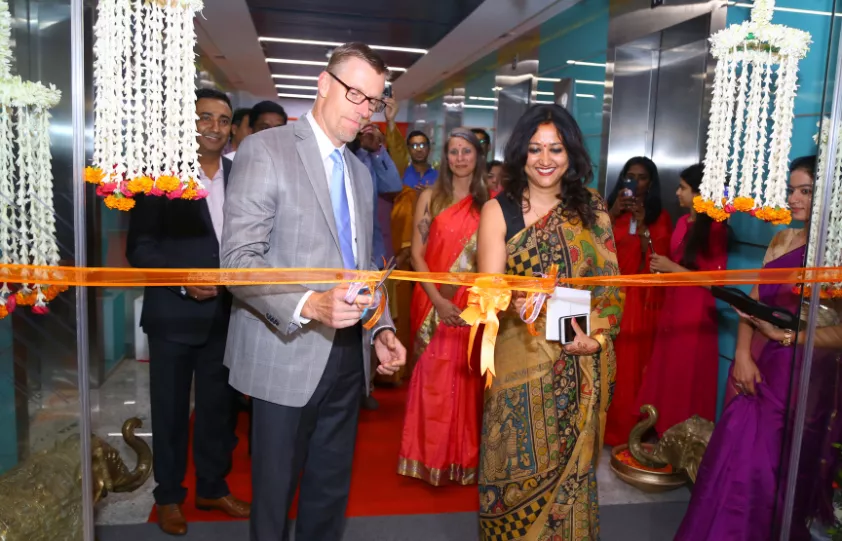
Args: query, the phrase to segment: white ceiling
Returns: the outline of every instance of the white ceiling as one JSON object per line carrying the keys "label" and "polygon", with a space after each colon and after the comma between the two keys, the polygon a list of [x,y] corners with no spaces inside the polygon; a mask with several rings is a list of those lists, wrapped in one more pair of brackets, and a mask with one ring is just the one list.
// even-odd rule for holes
{"label": "white ceiling", "polygon": [[[455,73],[583,0],[485,0],[465,18],[436,44],[428,47],[428,54],[421,57],[393,83],[395,96],[402,100],[411,98],[427,90],[445,78]],[[195,19],[199,49],[215,67],[214,71],[224,76],[226,86],[252,100],[270,99],[279,100],[266,59],[264,47],[258,42],[258,35],[253,16],[257,16],[245,0],[205,0],[204,11]],[[394,43],[387,34],[378,44],[411,46],[407,43]],[[320,39],[296,34],[294,30],[282,31],[288,37]],[[355,4],[357,11],[365,11],[368,7]],[[313,13],[309,16],[332,16],[328,13]],[[260,24],[266,26],[266,21],[260,16]],[[399,24],[413,24],[410,19]],[[276,8],[282,12],[290,6]],[[313,55],[318,56],[321,52],[313,50]],[[311,67],[316,75],[320,69]],[[383,0],[368,0],[377,4]]]}

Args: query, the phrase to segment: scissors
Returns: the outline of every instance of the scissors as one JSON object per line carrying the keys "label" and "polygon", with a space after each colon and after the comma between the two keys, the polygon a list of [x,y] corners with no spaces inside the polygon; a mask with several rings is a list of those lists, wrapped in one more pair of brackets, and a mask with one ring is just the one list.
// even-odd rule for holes
{"label": "scissors", "polygon": [[353,284],[346,294],[345,301],[351,305],[359,294],[372,294],[372,301],[371,305],[364,313],[379,304],[380,300],[380,291],[384,284],[391,274],[397,267],[397,261],[394,256],[387,262],[385,262],[385,272],[381,279],[375,284],[373,292],[370,292],[368,286],[358,282]]}

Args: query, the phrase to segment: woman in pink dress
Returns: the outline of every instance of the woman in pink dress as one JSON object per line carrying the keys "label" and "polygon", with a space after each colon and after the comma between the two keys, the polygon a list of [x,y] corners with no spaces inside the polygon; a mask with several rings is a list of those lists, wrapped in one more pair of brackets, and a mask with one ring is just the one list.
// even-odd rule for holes
{"label": "woman in pink dress", "polygon": [[[636,411],[644,404],[654,405],[660,414],[655,430],[660,434],[672,426],[686,420],[695,414],[712,421],[715,417],[716,409],[718,370],[718,326],[715,300],[709,290],[703,287],[669,287],[665,293],[665,298],[658,325],[653,355],[644,372],[643,383],[637,398]],[[727,262],[727,226],[704,215],[697,215],[693,207],[693,198],[698,195],[703,173],[701,163],[682,171],[680,185],[676,193],[681,207],[690,209],[690,214],[679,218],[672,236],[669,256],[655,253],[651,257],[651,271],[659,273],[685,272],[689,270],[707,271],[725,269]]]}

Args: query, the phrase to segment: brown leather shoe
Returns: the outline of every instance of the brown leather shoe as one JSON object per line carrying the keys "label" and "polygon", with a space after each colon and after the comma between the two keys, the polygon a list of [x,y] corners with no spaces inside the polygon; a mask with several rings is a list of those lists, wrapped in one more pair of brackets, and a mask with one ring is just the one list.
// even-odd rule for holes
{"label": "brown leather shoe", "polygon": [[197,509],[208,511],[209,510],[218,510],[223,512],[234,518],[246,519],[250,517],[250,504],[234,497],[230,494],[224,497],[216,499],[209,499],[197,497],[195,502]]}
{"label": "brown leather shoe", "polygon": [[171,535],[184,536],[187,532],[187,524],[179,504],[169,504],[167,505],[156,505],[157,509],[158,524],[162,531]]}

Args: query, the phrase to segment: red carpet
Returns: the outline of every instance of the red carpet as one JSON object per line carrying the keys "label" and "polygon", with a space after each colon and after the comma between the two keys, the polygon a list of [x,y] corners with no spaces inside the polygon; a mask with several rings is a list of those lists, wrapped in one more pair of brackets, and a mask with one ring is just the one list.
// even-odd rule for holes
{"label": "red carpet", "polygon": [[[381,405],[377,411],[361,411],[355,454],[351,487],[347,516],[369,516],[471,512],[478,510],[478,497],[476,485],[464,487],[458,486],[433,487],[422,481],[401,476],[396,473],[407,390],[406,383],[402,389],[376,389],[375,396]],[[237,429],[239,443],[233,455],[233,468],[227,480],[233,494],[247,501],[251,501],[251,467],[248,452],[247,430],[248,426],[247,417],[242,413]],[[185,484],[189,491],[182,510],[189,522],[233,520],[223,513],[200,511],[195,508],[195,476],[191,449]],[[154,506],[148,521],[156,522]]]}

